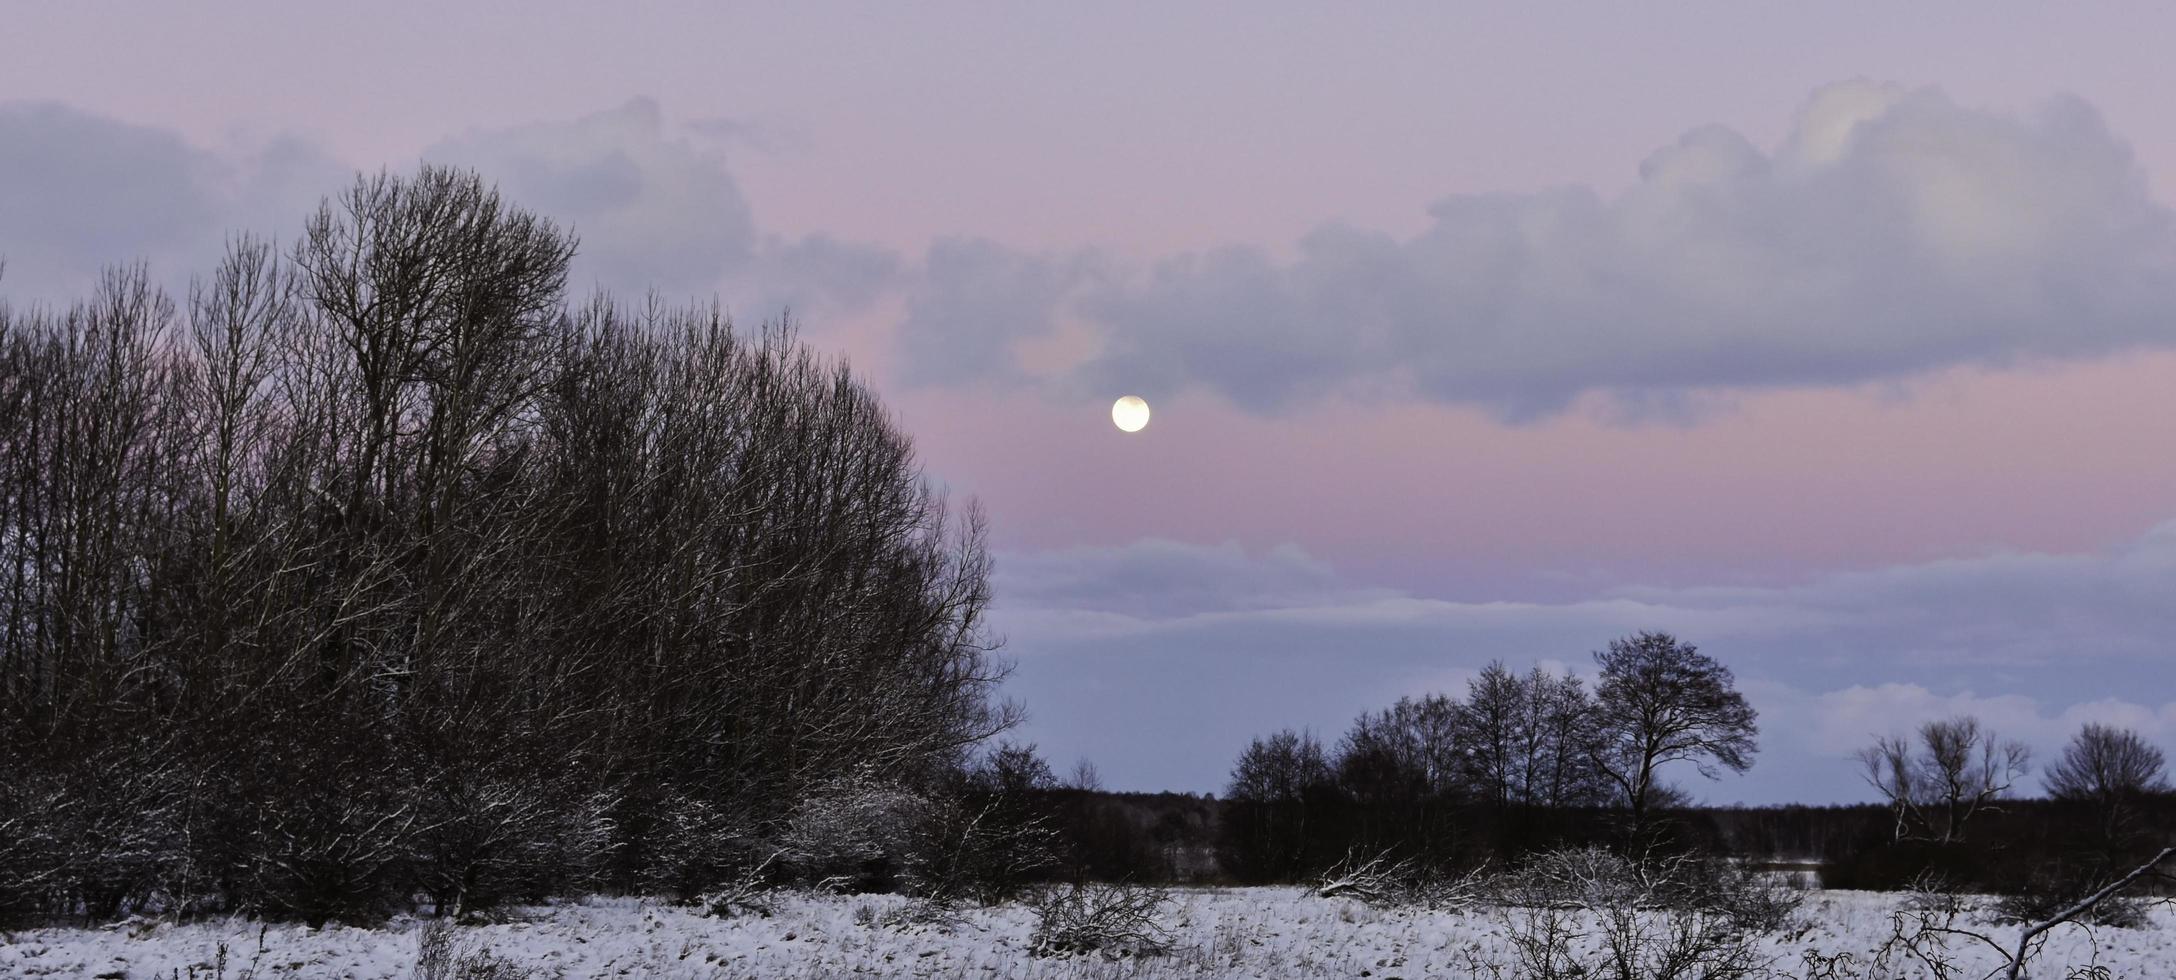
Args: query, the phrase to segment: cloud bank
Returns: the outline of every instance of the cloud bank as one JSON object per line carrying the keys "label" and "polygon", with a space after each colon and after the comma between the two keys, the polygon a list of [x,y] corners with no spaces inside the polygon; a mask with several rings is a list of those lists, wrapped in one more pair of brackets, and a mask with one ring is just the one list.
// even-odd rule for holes
{"label": "cloud bank", "polygon": [[[422,160],[477,169],[512,201],[570,227],[582,240],[572,279],[577,292],[596,286],[636,296],[654,289],[671,300],[725,294],[742,310],[769,317],[786,308],[859,309],[896,284],[902,262],[889,251],[824,235],[791,238],[765,233],[723,156],[669,123],[656,101],[638,98],[611,109],[568,119],[468,131],[425,149]],[[83,293],[104,266],[146,260],[160,280],[176,288],[214,263],[227,235],[245,231],[291,240],[317,202],[346,188],[358,170],[377,170],[380,163],[342,164],[300,137],[283,137],[261,147],[221,152],[200,147],[165,129],[133,125],[54,104],[0,104],[0,254],[9,264],[5,289],[11,296],[58,301]],[[397,173],[412,165],[387,163]]]}
{"label": "cloud bank", "polygon": [[1248,244],[1168,258],[1119,283],[1084,280],[1055,300],[1046,268],[983,257],[977,268],[1019,280],[1011,288],[983,282],[984,312],[912,320],[902,342],[925,347],[986,345],[991,315],[1022,331],[1048,330],[1064,315],[1096,323],[1103,346],[1072,379],[1100,390],[1211,389],[1249,410],[1272,414],[1325,396],[1385,395],[1478,406],[1514,421],[1557,413],[1585,393],[1606,393],[1636,411],[1673,410],[1708,390],[1861,384],[1957,366],[2087,357],[2176,343],[2176,220],[2152,197],[2131,153],[2084,101],[2060,97],[2023,116],[1963,107],[1937,91],[1851,81],[1816,91],[1779,145],[1766,151],[1727,127],[1699,127],[1641,162],[1638,182],[1612,198],[1578,186],[1529,194],[1456,195],[1434,206],[1428,228],[1409,239],[1339,224],[1307,235],[1289,260]]}
{"label": "cloud bank", "polygon": [[759,242],[753,211],[720,155],[671,134],[657,102],[639,97],[616,108],[568,120],[469,132],[424,150],[423,160],[472,168],[496,182],[509,199],[572,227],[585,241],[577,272],[611,289],[639,292],[652,286],[674,294],[713,288],[723,271],[742,268],[752,260]]}
{"label": "cloud bank", "polygon": [[247,230],[268,234],[291,235],[320,196],[350,180],[351,173],[305,142],[286,138],[242,153],[220,154],[194,146],[170,131],[127,123],[49,103],[0,103],[0,256],[8,265],[3,287],[8,295],[56,303],[84,293],[105,266],[143,261],[172,285],[186,282],[187,270],[205,267],[217,258],[228,233]]}
{"label": "cloud bank", "polygon": [[[1245,243],[1128,268],[1095,253],[1033,254],[986,240],[940,238],[914,259],[831,235],[783,236],[762,229],[707,121],[675,124],[648,98],[584,116],[462,133],[426,149],[424,158],[481,168],[516,200],[574,226],[583,239],[576,282],[677,297],[722,293],[744,312],[861,310],[893,294],[905,300],[895,337],[904,381],[947,386],[1059,382],[1081,392],[1209,390],[1250,411],[1272,415],[1325,398],[1418,398],[1477,407],[1512,421],[1548,416],[1593,393],[1635,417],[1687,413],[1729,390],[1884,382],[1957,366],[2081,358],[2176,345],[2176,214],[2152,199],[2132,154],[2084,101],[2062,97],[2021,115],[1962,106],[1937,91],[1851,81],[1816,91],[1775,146],[1764,149],[1725,127],[1699,127],[1647,157],[1631,187],[1607,197],[1586,188],[1448,197],[1410,238],[1336,224],[1305,236],[1287,256]],[[291,235],[309,204],[344,185],[349,170],[298,138],[226,154],[195,147],[174,134],[46,104],[0,104],[0,238],[13,295],[78,293],[104,263],[140,258],[175,268],[200,269],[236,229]]]}

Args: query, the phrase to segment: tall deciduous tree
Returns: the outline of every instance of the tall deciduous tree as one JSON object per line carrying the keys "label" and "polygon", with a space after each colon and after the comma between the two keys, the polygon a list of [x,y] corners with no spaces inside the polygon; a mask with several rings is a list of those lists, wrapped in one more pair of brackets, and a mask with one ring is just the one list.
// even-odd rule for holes
{"label": "tall deciduous tree", "polygon": [[244,237],[178,308],[137,268],[112,273],[92,297],[62,310],[0,311],[0,909],[119,911],[149,895],[315,918],[382,911],[427,892],[445,911],[601,884],[692,892],[721,880],[791,818],[802,796],[871,770],[905,787],[935,787],[1018,714],[993,696],[1004,671],[985,626],[990,566],[979,509],[955,506],[922,478],[911,443],[858,376],[800,344],[788,324],[740,331],[715,308],[626,307],[605,296],[570,305],[564,289],[574,236],[499,196],[478,174],[427,166],[413,175],[364,177],[320,208],[288,255]]}
{"label": "tall deciduous tree", "polygon": [[2099,802],[2111,802],[2168,789],[2164,753],[2133,730],[2088,722],[2064,749],[2060,757],[2043,775],[2044,784],[2051,796],[2060,799]]}
{"label": "tall deciduous tree", "polygon": [[1587,754],[1598,734],[1594,706],[1582,683],[1574,676],[1553,674],[1536,667],[1523,676],[1510,673],[1500,662],[1493,662],[1468,684],[1468,697],[1455,708],[1455,734],[1466,787],[1478,799],[1499,806],[1565,807],[1595,804],[1606,794],[1601,776]]}
{"label": "tall deciduous tree", "polygon": [[2053,798],[2088,805],[2097,813],[2103,838],[2111,843],[2124,833],[2137,805],[2144,796],[2169,791],[2164,753],[2133,730],[2089,722],[2085,724],[2043,775],[2044,786]]}
{"label": "tall deciduous tree", "polygon": [[1882,737],[1858,754],[1863,776],[1890,804],[1897,839],[1918,838],[1948,844],[1962,839],[1970,820],[2006,794],[2029,769],[2030,751],[2022,742],[2002,739],[1971,715],[1924,723],[1918,731],[1917,745],[1903,737]]}
{"label": "tall deciduous tree", "polygon": [[1673,762],[1689,762],[1706,778],[1717,778],[1722,770],[1746,772],[1757,749],[1757,714],[1735,687],[1731,670],[1668,633],[1642,632],[1612,642],[1594,655],[1602,675],[1595,693],[1597,730],[1590,758],[1632,811],[1634,834],[1646,829],[1650,809],[1659,799],[1659,769]]}

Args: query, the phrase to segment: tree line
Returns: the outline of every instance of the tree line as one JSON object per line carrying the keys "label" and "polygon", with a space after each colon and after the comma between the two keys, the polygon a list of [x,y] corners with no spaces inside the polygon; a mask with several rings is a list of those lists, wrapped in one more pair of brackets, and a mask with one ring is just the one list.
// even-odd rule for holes
{"label": "tree line", "polygon": [[1642,632],[1613,641],[1595,656],[1596,682],[1537,668],[1521,675],[1493,662],[1470,681],[1462,697],[1432,693],[1361,714],[1334,744],[1289,728],[1255,739],[1240,753],[1214,818],[1218,873],[1239,882],[1307,881],[1360,855],[1390,855],[1446,875],[1517,864],[1533,855],[1599,845],[1639,858],[1659,852],[1696,852],[1817,872],[1831,886],[1894,889],[1931,883],[2055,900],[2085,894],[2171,841],[2167,823],[2176,813],[2162,753],[2134,731],[2088,722],[2041,775],[2045,798],[2023,799],[2032,753],[1970,715],[1930,721],[1909,735],[1879,736],[1854,759],[1879,804],[1834,807],[1702,807],[1663,774],[1673,765],[1710,777],[1748,770],[1757,751],[1758,721],[1726,666],[1668,633]]}
{"label": "tree line", "polygon": [[970,792],[976,746],[1016,720],[993,690],[1005,672],[984,623],[990,565],[980,511],[953,506],[922,477],[910,442],[859,376],[801,344],[788,323],[738,330],[718,308],[568,296],[573,234],[502,199],[478,174],[427,166],[412,176],[368,175],[321,205],[288,248],[242,236],[181,301],[161,292],[141,266],[110,272],[91,296],[64,308],[0,308],[0,912],[117,915],[134,908],[241,909],[313,919],[380,914],[423,896],[445,911],[597,887],[691,895],[760,863],[803,804],[858,778],[931,799]]}
{"label": "tree line", "polygon": [[1440,694],[1403,699],[1386,710],[1362,714],[1339,742],[1327,748],[1309,733],[1286,730],[1253,741],[1238,758],[1225,797],[1221,851],[1225,868],[1242,881],[1288,880],[1318,872],[1356,849],[1401,851],[1434,866],[1471,866],[1497,853],[1571,839],[1583,842],[1601,830],[1592,815],[1608,813],[1618,836],[1642,841],[1663,828],[1657,816],[1685,799],[1664,777],[1665,767],[1684,762],[1706,775],[1748,770],[1757,751],[1757,714],[1738,691],[1730,668],[1669,633],[1643,632],[1615,640],[1594,656],[1600,674],[1591,691],[1580,679],[1536,669],[1520,676],[1493,662],[1471,681],[1463,699]]}

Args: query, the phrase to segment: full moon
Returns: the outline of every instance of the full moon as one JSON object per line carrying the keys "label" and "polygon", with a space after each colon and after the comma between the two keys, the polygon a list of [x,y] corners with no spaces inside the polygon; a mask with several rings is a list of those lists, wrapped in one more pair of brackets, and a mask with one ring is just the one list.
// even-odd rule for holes
{"label": "full moon", "polygon": [[1151,412],[1146,401],[1138,396],[1129,395],[1120,398],[1112,405],[1111,416],[1114,423],[1120,430],[1131,433],[1139,431],[1148,424]]}

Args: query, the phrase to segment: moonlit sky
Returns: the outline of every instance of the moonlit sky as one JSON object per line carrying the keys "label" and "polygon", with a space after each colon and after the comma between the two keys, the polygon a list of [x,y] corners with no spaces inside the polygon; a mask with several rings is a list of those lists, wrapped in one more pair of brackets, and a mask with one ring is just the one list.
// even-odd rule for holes
{"label": "moonlit sky", "polygon": [[[2176,750],[2176,119],[2167,110],[2176,9],[2163,4],[1476,5],[1084,4],[1070,10],[1015,5],[379,4],[15,4],[0,70],[0,294],[18,305],[69,297],[111,259],[142,259],[178,286],[236,229],[292,236],[305,209],[356,171],[436,160],[480,167],[517,200],[577,227],[583,285],[721,299],[746,322],[793,310],[808,338],[865,370],[917,439],[931,478],[988,506],[1000,554],[997,618],[1034,739],[1060,769],[1090,757],[1114,788],[1218,790],[1247,737],[1291,724],[1334,738],[1356,713],[1409,693],[1459,689],[1489,659],[1588,670],[1588,652],[1635,628],[1671,629],[1731,665],[1762,716],[1764,751],[1752,775],[1687,786],[1712,802],[1865,799],[1847,754],[1873,736],[1965,709],[2049,752],[2083,719],[2129,724]],[[1151,401],[1155,422],[1135,436],[1112,428],[1110,400],[1131,391]]]}

